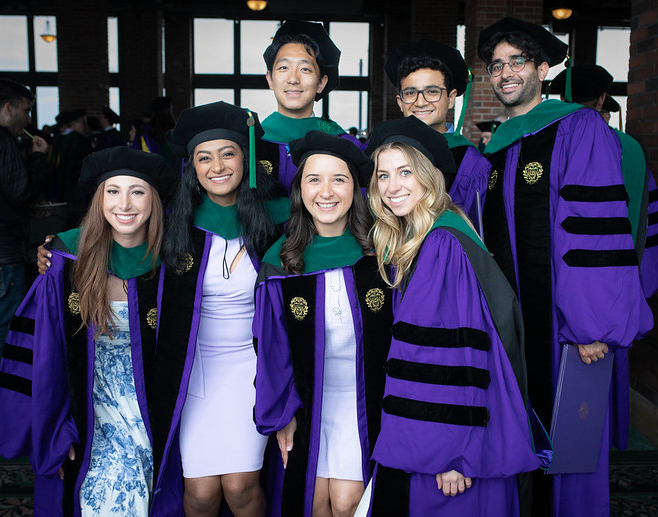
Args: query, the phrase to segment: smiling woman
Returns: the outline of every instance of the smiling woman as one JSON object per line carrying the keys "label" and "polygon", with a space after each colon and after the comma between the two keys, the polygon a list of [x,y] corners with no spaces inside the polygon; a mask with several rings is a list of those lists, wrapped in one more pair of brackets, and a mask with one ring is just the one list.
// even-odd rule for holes
{"label": "smiling woman", "polygon": [[[177,178],[160,157],[120,146],[89,155],[82,164],[81,183],[95,191],[89,209],[80,228],[58,234],[51,243],[52,265],[47,274],[38,277],[16,315],[29,326],[14,327],[8,337],[1,378],[12,377],[21,381],[0,384],[0,403],[7,412],[0,426],[0,454],[6,457],[29,455],[39,481],[35,489],[35,506],[48,515],[64,515],[72,507],[83,516],[114,514],[157,517],[181,507],[179,461],[167,446],[178,428],[158,418],[158,409],[168,405],[145,379],[159,378],[174,363],[166,361],[153,362],[157,321],[158,256],[163,232],[163,210],[160,196],[169,192]],[[27,353],[35,359],[27,367],[22,358]],[[172,392],[180,386],[171,384]]]}
{"label": "smiling woman", "polygon": [[371,219],[360,189],[372,172],[372,163],[356,146],[346,139],[312,130],[303,138],[290,143],[293,162],[299,167],[291,188],[291,215],[286,234],[264,256],[257,287],[254,335],[258,345],[255,420],[261,434],[276,434],[285,470],[283,515],[352,516],[370,476],[370,447],[379,431],[379,406],[382,395],[383,368],[389,340],[390,312],[389,292],[378,274],[368,235]]}

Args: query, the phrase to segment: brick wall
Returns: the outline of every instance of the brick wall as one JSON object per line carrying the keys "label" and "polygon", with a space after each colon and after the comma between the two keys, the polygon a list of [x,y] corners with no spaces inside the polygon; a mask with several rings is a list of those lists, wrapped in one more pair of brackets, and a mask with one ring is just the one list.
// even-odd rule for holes
{"label": "brick wall", "polygon": [[473,125],[479,121],[493,119],[503,111],[502,106],[493,94],[485,64],[478,58],[477,47],[480,31],[506,16],[511,16],[535,23],[541,23],[542,19],[543,2],[539,0],[526,0],[520,5],[515,5],[513,1],[503,0],[466,0],[465,9],[466,40],[464,57],[474,73],[474,78],[469,103],[469,107],[464,124],[463,135],[475,142],[479,139],[479,131]]}
{"label": "brick wall", "polygon": [[60,111],[83,108],[88,110],[88,114],[98,114],[102,106],[109,103],[109,89],[108,52],[106,0],[91,2],[84,0],[58,0],[56,6],[57,11],[58,79],[60,106]]}
{"label": "brick wall", "polygon": [[[638,140],[644,149],[648,164],[656,178],[658,170],[658,55],[655,50],[658,46],[658,5],[655,1],[633,0],[632,4],[631,41],[628,85],[627,116],[626,132]],[[655,444],[658,444],[658,330],[655,328],[643,341],[635,343],[629,354],[631,381],[631,416],[632,424]],[[658,322],[658,296],[654,296],[651,302],[654,314],[654,321]]]}
{"label": "brick wall", "polygon": [[658,172],[658,54],[656,50],[658,46],[658,10],[656,2],[650,2],[646,0],[633,0],[632,9],[631,41],[628,86],[627,122],[626,131],[637,139],[643,146],[650,167],[654,173]]}

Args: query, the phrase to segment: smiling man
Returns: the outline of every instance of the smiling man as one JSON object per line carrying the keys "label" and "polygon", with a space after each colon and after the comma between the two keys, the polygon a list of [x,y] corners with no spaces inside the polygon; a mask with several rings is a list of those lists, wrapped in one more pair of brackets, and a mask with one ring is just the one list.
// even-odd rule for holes
{"label": "smiling man", "polygon": [[270,46],[265,50],[263,57],[267,67],[266,79],[277,101],[277,110],[261,122],[265,133],[262,141],[258,143],[257,154],[268,170],[276,171],[281,182],[288,190],[296,171],[286,145],[291,141],[304,137],[309,131],[316,130],[335,135],[344,135],[356,144],[358,140],[350,136],[335,121],[314,116],[314,103],[325,97],[339,85],[338,66],[341,52],[330,38],[322,24],[297,20],[287,20],[277,31]]}
{"label": "smiling man", "polygon": [[[493,90],[509,117],[495,132],[484,151],[492,164],[483,211],[485,242],[520,299],[524,322],[530,401],[544,423],[550,424],[556,379],[562,345],[578,346],[582,361],[589,365],[615,349],[629,347],[635,338],[650,330],[653,321],[641,288],[622,176],[620,144],[596,111],[555,100],[541,101],[541,85],[551,67],[565,61],[567,46],[541,26],[506,17],[480,32],[478,54],[485,61]],[[550,515],[552,490],[552,515],[560,517],[586,515],[600,517],[609,515],[608,463],[609,425],[606,417],[601,444],[598,470],[592,474],[536,475],[533,480],[533,515]],[[616,385],[614,397],[623,389]]]}
{"label": "smiling man", "polygon": [[432,40],[419,40],[402,44],[395,48],[386,62],[385,70],[389,78],[397,90],[396,99],[402,113],[405,117],[414,116],[436,131],[444,135],[457,165],[457,175],[444,175],[447,188],[454,202],[462,206],[473,220],[477,221],[476,192],[470,188],[473,183],[472,179],[474,175],[485,180],[489,175],[490,164],[480,153],[475,145],[455,130],[455,126],[447,121],[448,111],[454,107],[456,97],[463,95],[467,89],[470,77],[469,68],[457,49]]}

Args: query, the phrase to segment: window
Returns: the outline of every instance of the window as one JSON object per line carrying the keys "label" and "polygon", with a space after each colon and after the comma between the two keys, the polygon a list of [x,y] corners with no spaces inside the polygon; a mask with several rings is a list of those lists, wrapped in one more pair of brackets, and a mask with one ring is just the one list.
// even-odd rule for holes
{"label": "window", "polygon": [[194,73],[199,74],[234,74],[234,62],[233,21],[224,19],[209,19],[195,18],[194,23]]}
{"label": "window", "polygon": [[28,52],[27,21],[26,16],[0,16],[0,48],[2,48],[2,52],[0,52],[0,70],[5,71],[29,71]]}
{"label": "window", "polygon": [[0,15],[0,72],[0,76],[14,80],[29,87],[37,95],[37,101],[32,111],[32,118],[34,127],[41,127],[46,124],[53,124],[55,115],[59,112],[59,106],[57,82],[57,39],[49,43],[41,39],[41,34],[48,32],[56,35],[56,17],[51,15],[32,15],[26,16]]}
{"label": "window", "polygon": [[119,73],[119,55],[118,48],[119,44],[118,33],[118,17],[108,17],[107,21],[108,43],[108,69],[110,73]]}

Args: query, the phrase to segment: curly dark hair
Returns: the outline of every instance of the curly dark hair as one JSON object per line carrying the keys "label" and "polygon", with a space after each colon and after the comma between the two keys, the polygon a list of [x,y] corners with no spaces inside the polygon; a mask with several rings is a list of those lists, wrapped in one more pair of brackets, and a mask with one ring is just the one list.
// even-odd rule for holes
{"label": "curly dark hair", "polygon": [[[247,251],[261,257],[282,233],[281,225],[275,223],[267,211],[264,203],[266,200],[287,196],[284,187],[273,177],[267,174],[260,162],[256,162],[257,189],[249,189],[249,156],[247,150],[243,147],[244,160],[243,165],[243,175],[237,198],[237,217],[242,229]],[[203,190],[197,178],[192,158],[190,157],[183,173],[179,187],[171,203],[171,210],[162,246],[162,259],[169,267],[178,268],[185,254],[195,252],[192,236],[194,210],[201,204]]]}
{"label": "curly dark hair", "polygon": [[[307,245],[312,241],[313,237],[317,232],[310,214],[304,205],[301,194],[301,182],[307,158],[304,158],[300,163],[292,184],[290,194],[291,214],[286,231],[286,240],[283,245],[280,254],[282,266],[285,271],[295,274],[301,274],[304,269],[303,255]],[[353,235],[361,246],[364,254],[372,254],[373,245],[369,234],[373,221],[360,187],[356,170],[350,163],[346,162],[354,183],[353,202],[349,210],[348,221],[348,226]]]}
{"label": "curly dark hair", "polygon": [[549,60],[539,43],[533,38],[525,33],[519,32],[514,32],[506,33],[498,32],[481,48],[480,55],[487,65],[491,63],[494,50],[497,45],[503,41],[505,41],[521,51],[521,55],[527,59],[533,61],[535,68],[538,68],[541,63]]}
{"label": "curly dark hair", "polygon": [[397,88],[400,89],[401,85],[401,80],[405,77],[418,70],[426,68],[439,71],[443,74],[446,89],[450,93],[454,88],[454,82],[452,72],[440,59],[429,56],[409,56],[402,59],[398,66],[398,81]]}

